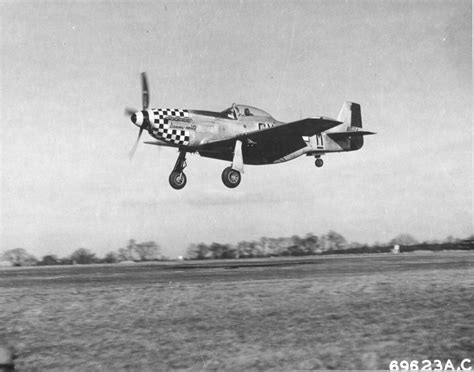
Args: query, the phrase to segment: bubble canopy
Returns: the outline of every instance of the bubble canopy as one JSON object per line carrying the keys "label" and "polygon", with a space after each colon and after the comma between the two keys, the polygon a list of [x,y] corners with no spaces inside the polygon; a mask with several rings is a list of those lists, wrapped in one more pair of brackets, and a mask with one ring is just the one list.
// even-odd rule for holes
{"label": "bubble canopy", "polygon": [[228,118],[236,120],[240,117],[249,117],[254,116],[258,117],[273,118],[270,114],[260,109],[250,106],[238,104],[233,104],[232,106],[221,112],[222,117]]}

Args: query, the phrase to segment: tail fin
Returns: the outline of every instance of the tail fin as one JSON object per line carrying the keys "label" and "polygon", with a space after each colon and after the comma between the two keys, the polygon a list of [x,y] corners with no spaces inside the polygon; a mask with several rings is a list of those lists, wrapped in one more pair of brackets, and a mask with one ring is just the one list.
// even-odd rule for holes
{"label": "tail fin", "polygon": [[336,120],[343,122],[346,128],[350,126],[355,127],[362,128],[361,109],[359,104],[347,101],[343,105]]}
{"label": "tail fin", "polygon": [[338,142],[341,142],[341,146],[352,151],[360,149],[363,145],[363,135],[372,134],[371,132],[366,132],[359,130],[362,128],[361,109],[360,105],[352,102],[346,101],[343,105],[338,115],[337,120],[343,123],[332,130],[328,135]]}

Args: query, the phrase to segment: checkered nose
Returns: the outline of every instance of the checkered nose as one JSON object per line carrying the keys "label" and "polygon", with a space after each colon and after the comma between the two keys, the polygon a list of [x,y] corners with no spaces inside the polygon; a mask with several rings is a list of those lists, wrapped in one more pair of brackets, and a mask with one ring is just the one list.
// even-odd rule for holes
{"label": "checkered nose", "polygon": [[132,123],[139,127],[143,124],[144,120],[144,116],[142,112],[137,112],[133,114],[130,119],[131,119]]}

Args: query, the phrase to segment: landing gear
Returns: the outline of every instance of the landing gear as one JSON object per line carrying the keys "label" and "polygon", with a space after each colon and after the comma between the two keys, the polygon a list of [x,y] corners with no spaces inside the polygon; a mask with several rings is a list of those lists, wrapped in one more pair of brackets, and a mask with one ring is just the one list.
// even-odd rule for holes
{"label": "landing gear", "polygon": [[320,157],[317,157],[315,161],[315,166],[319,168],[323,166],[324,162],[323,161]]}
{"label": "landing gear", "polygon": [[[186,150],[179,150],[179,156],[169,177],[169,183],[171,187],[177,190],[183,189],[187,182],[187,178],[183,170],[187,167],[186,160]],[[234,164],[224,169],[222,173],[222,180],[225,186],[229,188],[235,188],[240,184],[241,180],[241,172],[243,172],[243,167],[243,162],[235,161],[236,165]],[[234,168],[240,164],[242,170],[239,171]]]}
{"label": "landing gear", "polygon": [[186,155],[186,151],[180,151],[178,158],[172,171],[169,177],[169,183],[174,189],[179,190],[183,188],[186,184],[187,180],[186,176],[183,171],[186,166],[187,166],[185,157]]}
{"label": "landing gear", "polygon": [[240,172],[235,170],[230,167],[226,167],[222,173],[222,180],[225,186],[229,188],[234,188],[238,186],[240,184],[241,180],[241,174]]}
{"label": "landing gear", "polygon": [[186,176],[183,171],[181,173],[173,171],[170,175],[169,178],[169,182],[172,187],[177,190],[183,189],[186,184],[187,180]]}

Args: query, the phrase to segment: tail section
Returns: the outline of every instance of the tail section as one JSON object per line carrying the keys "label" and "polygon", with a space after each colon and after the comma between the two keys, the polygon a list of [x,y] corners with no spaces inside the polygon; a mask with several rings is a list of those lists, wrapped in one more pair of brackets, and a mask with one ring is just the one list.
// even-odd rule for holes
{"label": "tail section", "polygon": [[363,135],[375,134],[371,132],[363,131],[362,130],[361,108],[359,104],[347,101],[343,105],[339,113],[337,120],[343,123],[336,127],[328,133],[329,136],[340,144],[342,148],[347,148],[351,151],[360,149],[363,145]]}

